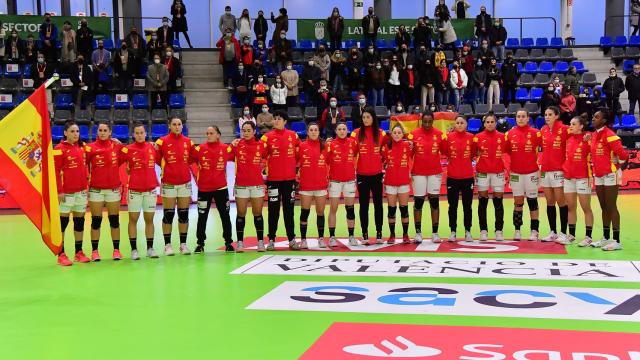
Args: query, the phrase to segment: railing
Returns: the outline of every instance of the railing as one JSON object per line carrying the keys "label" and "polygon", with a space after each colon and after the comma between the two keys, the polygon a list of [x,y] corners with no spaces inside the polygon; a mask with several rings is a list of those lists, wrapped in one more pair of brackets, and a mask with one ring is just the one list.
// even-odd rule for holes
{"label": "railing", "polygon": [[553,17],[497,17],[502,20],[504,25],[504,20],[519,20],[519,39],[522,40],[523,34],[523,25],[525,20],[551,20],[553,24],[553,37],[557,37],[557,20]]}

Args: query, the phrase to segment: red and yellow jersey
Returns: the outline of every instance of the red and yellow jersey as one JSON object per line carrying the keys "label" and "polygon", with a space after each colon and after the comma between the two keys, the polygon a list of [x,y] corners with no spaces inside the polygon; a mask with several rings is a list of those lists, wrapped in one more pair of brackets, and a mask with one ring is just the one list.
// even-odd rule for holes
{"label": "red and yellow jersey", "polygon": [[385,166],[384,185],[397,186],[409,185],[411,182],[410,176],[411,172],[411,164],[412,150],[409,142],[404,140],[393,141],[390,148],[388,144],[382,147],[382,153],[386,168]]}
{"label": "red and yellow jersey", "polygon": [[267,172],[267,181],[276,181],[295,180],[296,174],[297,153],[300,141],[296,133],[287,129],[278,130],[274,129],[262,136],[261,141],[266,144]]}
{"label": "red and yellow jersey", "polygon": [[308,139],[301,143],[299,149],[299,190],[304,191],[326,190],[328,186],[327,146],[325,145],[321,151],[320,147],[321,145],[319,140],[314,140]]}
{"label": "red and yellow jersey", "polygon": [[590,159],[590,143],[584,140],[584,134],[577,134],[573,135],[570,135],[566,144],[566,154],[563,169],[565,179],[582,179],[591,177],[591,173],[589,165]]}
{"label": "red and yellow jersey", "polygon": [[85,146],[86,157],[90,173],[90,178],[89,187],[97,189],[115,189],[121,186],[119,170],[120,163],[119,156],[122,145],[116,143],[111,140],[98,140]]}
{"label": "red and yellow jersey", "polygon": [[356,166],[358,151],[358,146],[356,140],[352,138],[336,138],[327,144],[327,161],[329,168],[329,179],[332,181],[343,182],[354,181],[356,178]]}
{"label": "red and yellow jersey", "polygon": [[233,147],[233,153],[235,157],[236,165],[236,173],[235,184],[238,186],[258,186],[264,184],[262,173],[262,163],[263,159],[266,155],[266,143],[252,139],[250,140],[241,139],[238,143],[237,146]]}
{"label": "red and yellow jersey", "polygon": [[447,156],[449,161],[447,167],[447,177],[455,179],[465,179],[474,177],[474,173],[472,161],[477,151],[476,140],[473,134],[466,132],[460,132],[454,131],[449,133],[445,141],[445,153]]}
{"label": "red and yellow jersey", "polygon": [[489,131],[485,130],[475,135],[475,140],[477,147],[477,158],[476,171],[479,173],[503,173],[505,169],[503,155],[506,151],[506,144],[505,135],[497,131]]}
{"label": "red and yellow jersey", "polygon": [[88,169],[86,163],[85,149],[77,143],[71,144],[64,141],[55,146],[53,153],[58,193],[75,193],[80,191],[87,190],[88,184]]}
{"label": "red and yellow jersey", "polygon": [[195,147],[193,156],[193,160],[197,163],[199,170],[197,178],[197,184],[199,191],[208,192],[222,189],[227,187],[226,167],[227,161],[233,161],[235,156],[232,147],[218,141],[213,143],[207,142]]}
{"label": "red and yellow jersey", "polygon": [[195,149],[194,143],[187,137],[181,134],[178,135],[171,133],[156,140],[157,152],[157,162],[162,168],[162,182],[166,184],[175,185],[180,185],[185,184],[191,181],[191,170],[189,166],[190,161],[193,156]]}
{"label": "red and yellow jersey", "polygon": [[407,135],[407,139],[413,142],[413,165],[412,174],[420,176],[428,176],[442,173],[441,157],[444,151],[446,136],[443,132],[435,128],[426,131],[422,128],[418,128]]}
{"label": "red and yellow jersey", "polygon": [[593,166],[593,172],[595,177],[601,177],[617,171],[620,167],[620,163],[629,159],[629,153],[623,146],[620,137],[615,134],[609,127],[604,127],[593,132],[591,144],[591,159]]}
{"label": "red and yellow jersey", "polygon": [[153,144],[147,142],[137,143],[137,142],[123,147],[120,152],[120,162],[128,164],[129,174],[129,189],[134,191],[143,192],[152,191],[159,185],[155,169],[157,153]]}
{"label": "red and yellow jersey", "polygon": [[541,169],[543,172],[552,171],[561,171],[563,168],[566,150],[566,143],[569,136],[569,128],[560,121],[558,119],[550,128],[547,124],[541,129],[542,141]]}
{"label": "red and yellow jersey", "polygon": [[[356,141],[358,146],[358,155],[356,169],[357,174],[366,176],[380,174],[382,171],[382,159],[381,150],[382,144],[387,141],[386,137],[387,135],[385,131],[378,129],[378,142],[374,142],[373,132],[372,128],[369,126],[359,128],[353,131],[351,135]],[[363,130],[365,135],[363,143],[359,141],[359,135]]]}
{"label": "red and yellow jersey", "polygon": [[511,129],[504,135],[507,142],[507,150],[510,155],[510,172],[517,174],[528,174],[536,172],[539,170],[537,161],[538,149],[541,145],[541,134],[538,130],[527,125],[521,127],[517,126]]}

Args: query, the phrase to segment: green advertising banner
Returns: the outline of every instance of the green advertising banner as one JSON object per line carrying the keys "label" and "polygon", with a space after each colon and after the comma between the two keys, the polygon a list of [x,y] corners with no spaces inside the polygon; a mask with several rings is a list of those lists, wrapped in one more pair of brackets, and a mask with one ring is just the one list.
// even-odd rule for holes
{"label": "green advertising banner", "polygon": [[[329,36],[327,28],[327,19],[297,19],[297,40],[329,40]],[[409,33],[412,34],[413,29],[416,25],[417,19],[392,19],[388,20],[382,20],[378,32],[378,39],[383,39],[388,40],[393,39],[400,25],[405,25]],[[473,19],[452,19],[451,21],[456,33],[458,40],[470,39],[474,37],[474,25],[475,23]],[[361,20],[345,19],[344,21],[345,29],[343,35],[343,40],[363,40],[363,33],[361,25]],[[430,24],[433,26],[433,19]]]}
{"label": "green advertising banner", "polygon": [[[43,22],[44,16],[28,15],[0,15],[0,22],[8,37],[11,31],[17,30],[20,38],[25,39],[29,34],[33,34],[36,39],[38,38],[39,27]],[[64,21],[68,21],[72,24],[72,28],[76,30],[79,28],[81,19],[86,18],[89,26],[93,31],[95,39],[107,38],[111,38],[111,18],[107,17],[88,17],[66,16],[51,16],[52,22],[57,26],[60,37]]]}

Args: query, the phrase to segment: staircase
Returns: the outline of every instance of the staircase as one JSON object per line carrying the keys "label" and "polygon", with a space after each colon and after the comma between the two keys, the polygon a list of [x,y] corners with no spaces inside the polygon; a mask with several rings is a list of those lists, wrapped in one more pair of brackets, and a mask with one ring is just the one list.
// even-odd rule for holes
{"label": "staircase", "polygon": [[[573,48],[574,55],[579,61],[583,61],[585,66],[591,73],[595,73],[598,83],[602,85],[609,75],[609,71],[611,67],[616,67],[618,74],[624,81],[625,77],[622,70],[622,66],[616,66],[609,55],[605,55],[600,48],[596,47],[584,48]],[[628,95],[626,91],[621,94],[620,99],[621,109],[626,112],[629,106]]]}
{"label": "staircase", "polygon": [[206,142],[206,128],[213,125],[218,126],[222,134],[221,141],[227,143],[234,139],[234,128],[230,116],[229,94],[223,83],[222,66],[218,64],[218,52],[211,50],[205,51],[195,50],[183,50],[182,55],[184,93],[186,101],[187,121],[190,138],[196,143]]}

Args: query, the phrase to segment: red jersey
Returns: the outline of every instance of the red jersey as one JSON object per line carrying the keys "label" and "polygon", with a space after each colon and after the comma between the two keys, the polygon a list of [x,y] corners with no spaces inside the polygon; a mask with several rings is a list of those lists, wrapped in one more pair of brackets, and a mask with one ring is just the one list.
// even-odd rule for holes
{"label": "red jersey", "polygon": [[591,160],[593,164],[593,168],[594,176],[601,177],[617,171],[620,166],[620,161],[625,161],[629,158],[629,154],[627,150],[623,148],[620,138],[608,127],[604,127],[593,132],[591,146]]}
{"label": "red jersey", "polygon": [[301,143],[299,149],[299,165],[300,169],[299,178],[300,182],[299,190],[304,191],[326,190],[328,186],[328,181],[327,177],[328,173],[327,156],[327,149],[326,144],[321,152],[320,147],[320,141],[308,139]]}
{"label": "red jersey", "polygon": [[279,130],[275,129],[262,136],[261,141],[266,144],[267,170],[267,181],[278,181],[295,180],[296,175],[297,152],[300,141],[296,133],[287,129]]}
{"label": "red jersey", "polygon": [[472,162],[473,158],[477,152],[476,140],[473,134],[466,132],[460,132],[454,131],[449,133],[445,141],[446,145],[445,152],[449,160],[447,168],[447,177],[455,179],[466,179],[475,177]]}
{"label": "red jersey", "polygon": [[156,150],[152,143],[144,142],[140,143],[136,142],[122,148],[120,154],[120,163],[128,163],[129,173],[129,189],[134,191],[143,192],[152,191],[159,185],[155,169],[156,163]]}
{"label": "red jersey", "polygon": [[166,184],[175,185],[180,185],[185,184],[191,181],[191,170],[189,164],[190,160],[193,156],[195,148],[194,143],[187,137],[181,134],[177,135],[171,133],[156,140],[157,152],[157,162],[162,166],[162,182]]}
{"label": "red jersey", "polygon": [[510,171],[516,174],[529,174],[538,171],[537,156],[538,148],[541,144],[541,134],[538,130],[526,125],[521,127],[517,126],[509,130],[505,136],[507,143],[507,150],[510,154],[511,167]]}
{"label": "red jersey", "polygon": [[119,155],[122,145],[116,143],[111,140],[98,140],[85,147],[86,157],[90,172],[90,180],[89,187],[96,189],[115,189],[121,186],[119,170],[120,163],[119,160]]}
{"label": "red jersey", "polygon": [[566,142],[569,136],[569,131],[568,127],[558,120],[550,128],[547,124],[541,129],[542,143],[541,169],[543,172],[550,171],[561,171],[563,168],[566,150]]}
{"label": "red jersey", "polygon": [[590,173],[589,163],[590,157],[590,144],[584,140],[584,134],[575,134],[568,137],[566,145],[566,154],[563,169],[565,179],[578,179],[589,178],[591,174]]}
{"label": "red jersey", "polygon": [[87,190],[88,184],[88,171],[86,163],[85,149],[77,143],[71,144],[64,141],[55,146],[53,152],[58,192],[59,194],[74,193]]}
{"label": "red jersey", "polygon": [[498,173],[503,173],[505,168],[502,156],[506,151],[506,144],[504,134],[497,131],[489,131],[485,130],[476,135],[475,139],[478,151],[478,160],[476,166],[476,172],[490,174]]}
{"label": "red jersey", "polygon": [[356,158],[358,150],[357,142],[352,138],[336,138],[327,144],[327,162],[329,166],[329,179],[332,181],[343,182],[354,181],[356,177],[355,173],[356,165]]}
{"label": "red jersey", "polygon": [[262,173],[262,160],[266,153],[266,143],[252,139],[250,140],[241,139],[237,146],[233,147],[233,154],[235,155],[236,163],[236,173],[235,184],[238,186],[258,186],[264,184]]}
{"label": "red jersey", "polygon": [[[379,129],[378,140],[378,144],[374,143],[373,132],[371,126],[365,127],[364,126],[353,131],[351,135],[356,141],[358,145],[358,157],[356,169],[357,174],[366,176],[380,174],[382,171],[382,165],[381,146],[386,140],[386,132]],[[365,131],[365,138],[363,142],[359,142],[359,135],[361,131]]]}
{"label": "red jersey", "polygon": [[427,176],[439,174],[443,172],[441,164],[441,155],[444,151],[446,136],[440,129],[432,128],[427,131],[420,127],[408,134],[407,138],[413,142],[413,164],[412,175]]}
{"label": "red jersey", "polygon": [[229,161],[233,161],[234,155],[232,147],[218,141],[213,143],[207,142],[195,147],[193,157],[194,161],[198,164],[199,172],[196,180],[199,191],[207,192],[219,190],[227,187],[226,164]]}
{"label": "red jersey", "polygon": [[395,186],[410,185],[410,162],[412,151],[410,148],[410,143],[407,141],[401,140],[397,142],[393,141],[390,149],[388,144],[382,148],[382,152],[386,167],[384,179],[384,185]]}

